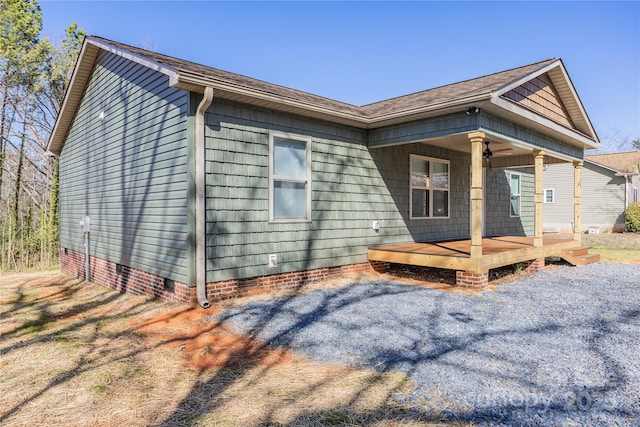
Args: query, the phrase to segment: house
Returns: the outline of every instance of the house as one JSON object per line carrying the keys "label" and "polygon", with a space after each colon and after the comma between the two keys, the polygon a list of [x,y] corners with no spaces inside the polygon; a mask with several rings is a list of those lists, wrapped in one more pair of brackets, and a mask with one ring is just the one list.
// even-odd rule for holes
{"label": "house", "polygon": [[[490,268],[528,260],[539,267],[547,255],[578,246],[580,237],[550,244],[542,238],[542,173],[544,164],[569,163],[578,189],[584,151],[600,144],[561,59],[551,59],[474,79],[359,107],[90,35],[84,43],[47,149],[60,159],[60,238],[62,271],[127,291],[208,305],[209,301],[266,289],[293,286],[307,280],[401,263],[456,269],[459,285],[484,286]],[[573,197],[576,223],[580,223],[580,192]]]}
{"label": "house", "polygon": [[[630,203],[639,202],[640,174],[640,151],[614,153],[585,156],[582,177],[582,225],[579,231],[624,231],[624,212]],[[571,166],[563,163],[548,166],[544,173],[544,230],[550,232],[573,232],[573,181]]]}

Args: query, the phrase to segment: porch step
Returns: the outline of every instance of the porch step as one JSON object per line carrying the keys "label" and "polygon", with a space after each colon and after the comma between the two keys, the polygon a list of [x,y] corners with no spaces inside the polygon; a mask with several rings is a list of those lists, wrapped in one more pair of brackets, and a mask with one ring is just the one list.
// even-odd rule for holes
{"label": "porch step", "polygon": [[563,251],[561,257],[573,265],[585,265],[596,262],[600,261],[600,254],[593,253],[589,253],[589,249],[586,247],[580,247],[578,248],[574,248]]}

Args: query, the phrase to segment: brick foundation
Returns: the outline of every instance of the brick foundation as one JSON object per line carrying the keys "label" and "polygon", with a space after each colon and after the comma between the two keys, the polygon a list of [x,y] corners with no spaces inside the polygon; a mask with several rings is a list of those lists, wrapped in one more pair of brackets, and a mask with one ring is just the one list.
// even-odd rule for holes
{"label": "brick foundation", "polygon": [[[238,297],[252,295],[277,290],[291,289],[299,287],[305,284],[322,280],[344,277],[354,274],[361,273],[369,273],[381,271],[384,267],[383,265],[373,265],[370,263],[361,263],[342,266],[321,268],[295,272],[277,274],[265,276],[243,279],[236,279],[211,283],[207,283],[207,299],[212,302]],[[194,295],[195,299],[195,288],[192,288]]]}
{"label": "brick foundation", "polygon": [[526,262],[523,263],[523,271],[527,273],[535,273],[535,272],[543,270],[545,266],[545,260],[544,258],[541,258],[537,259]]}
{"label": "brick foundation", "polygon": [[[238,297],[252,295],[271,291],[296,288],[308,283],[328,279],[344,277],[353,274],[389,271],[389,264],[382,262],[373,262],[333,267],[329,267],[243,279],[237,279],[218,282],[207,283],[206,288],[207,299],[212,302]],[[197,305],[196,287],[190,287],[183,283],[168,281],[161,277],[133,268],[90,256],[90,275],[93,282],[106,286],[119,292],[153,296],[169,301],[175,301]],[[60,253],[61,271],[68,275],[81,278],[85,277],[84,254],[74,250],[62,248]]]}
{"label": "brick foundation", "polygon": [[[188,286],[184,283],[169,281],[161,277],[140,270],[92,256],[90,256],[90,275],[91,281],[110,288],[116,291],[140,295],[147,295],[157,297],[167,301],[190,302],[191,292]],[[85,278],[84,253],[63,248],[60,253],[61,271],[66,274],[81,278]]]}
{"label": "brick foundation", "polygon": [[456,285],[464,288],[483,289],[487,287],[489,280],[489,276],[488,272],[484,273],[480,273],[461,271],[456,271]]}

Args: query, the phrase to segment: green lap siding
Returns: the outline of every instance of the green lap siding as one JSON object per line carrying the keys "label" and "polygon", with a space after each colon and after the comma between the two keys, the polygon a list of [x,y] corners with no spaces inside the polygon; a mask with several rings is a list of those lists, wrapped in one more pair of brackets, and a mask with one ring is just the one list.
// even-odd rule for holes
{"label": "green lap siding", "polygon": [[[506,235],[519,236],[534,236],[534,192],[535,182],[533,168],[523,168],[503,169],[497,168],[495,169],[486,169],[485,182],[485,236],[502,236]],[[510,187],[510,173],[518,173],[521,177],[521,194],[520,215],[511,217],[510,209],[511,196]]]}
{"label": "green lap siding", "polygon": [[[368,246],[401,242],[434,240],[444,238],[467,237],[469,233],[469,155],[417,143],[368,150],[366,130],[330,124],[233,103],[216,100],[206,114],[207,282],[366,262]],[[299,223],[269,223],[269,133],[270,129],[312,137],[312,221]],[[409,220],[409,154],[419,154],[451,161],[451,219]],[[279,267],[268,268],[268,254],[277,254]],[[372,229],[373,220],[380,221],[381,227],[378,232]]]}
{"label": "green lap siding", "polygon": [[[78,222],[87,214],[91,219],[90,248],[91,255],[182,282],[187,282],[187,129],[188,93],[168,87],[168,78],[162,74],[112,54],[102,52],[98,58],[60,156],[61,246],[83,252],[83,236]],[[103,111],[104,121],[98,119]]]}

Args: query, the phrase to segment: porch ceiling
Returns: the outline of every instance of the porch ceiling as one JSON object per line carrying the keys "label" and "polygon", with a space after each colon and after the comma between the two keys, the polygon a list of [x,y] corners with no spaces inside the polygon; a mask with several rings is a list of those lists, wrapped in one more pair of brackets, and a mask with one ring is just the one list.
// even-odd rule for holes
{"label": "porch ceiling", "polygon": [[[490,141],[490,148],[493,153],[494,158],[518,156],[531,154],[532,149],[520,146],[516,146],[509,142],[488,134],[486,140]],[[467,153],[471,154],[471,146],[470,141],[466,133],[430,139],[423,142],[426,144]]]}
{"label": "porch ceiling", "polygon": [[[490,141],[490,148],[492,152],[493,166],[499,167],[533,166],[533,161],[532,152],[537,148],[524,143],[513,142],[489,132],[485,132],[486,136],[485,140]],[[407,144],[417,142],[446,149],[453,150],[470,154],[471,152],[471,144],[467,133],[460,133],[417,141],[408,141]],[[561,163],[576,160],[564,155],[550,152],[545,150],[544,164]]]}

